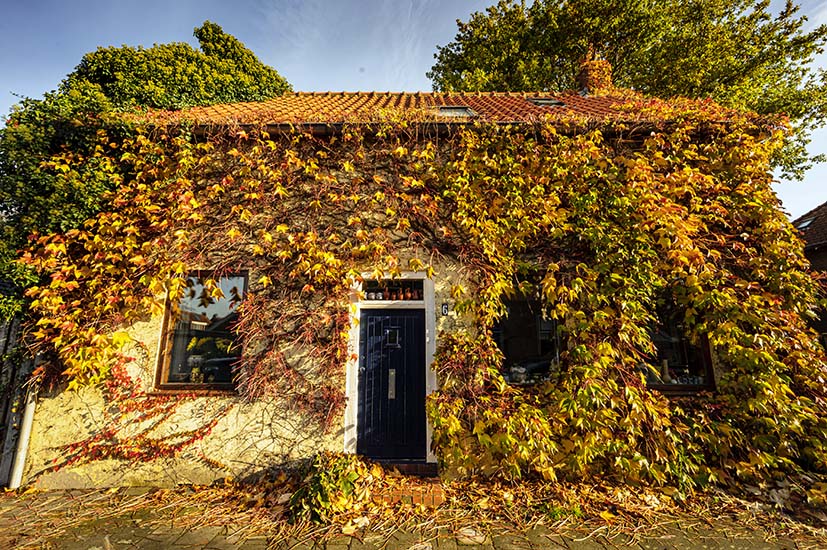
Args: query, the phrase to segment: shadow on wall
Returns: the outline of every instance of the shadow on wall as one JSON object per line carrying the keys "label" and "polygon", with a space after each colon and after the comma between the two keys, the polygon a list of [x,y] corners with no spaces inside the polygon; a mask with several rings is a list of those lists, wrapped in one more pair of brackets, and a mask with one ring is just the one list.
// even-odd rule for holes
{"label": "shadow on wall", "polygon": [[57,390],[40,401],[27,480],[42,488],[83,488],[131,485],[170,486],[183,483],[208,484],[227,477],[240,478],[265,470],[289,466],[324,449],[341,449],[342,429],[325,432],[324,428],[310,417],[297,414],[277,399],[262,399],[247,403],[237,395],[215,395],[149,394],[137,391],[125,372],[117,371],[99,388],[84,388],[74,392]]}

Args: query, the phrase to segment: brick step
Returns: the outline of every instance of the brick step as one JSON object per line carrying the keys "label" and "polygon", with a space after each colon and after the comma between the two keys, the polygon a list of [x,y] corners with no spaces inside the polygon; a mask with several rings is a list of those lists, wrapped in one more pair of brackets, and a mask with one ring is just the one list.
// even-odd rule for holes
{"label": "brick step", "polygon": [[441,482],[438,478],[424,478],[422,479],[410,479],[406,480],[399,486],[382,491],[373,496],[376,500],[393,504],[402,503],[414,505],[423,505],[429,507],[437,507],[445,501],[445,496]]}

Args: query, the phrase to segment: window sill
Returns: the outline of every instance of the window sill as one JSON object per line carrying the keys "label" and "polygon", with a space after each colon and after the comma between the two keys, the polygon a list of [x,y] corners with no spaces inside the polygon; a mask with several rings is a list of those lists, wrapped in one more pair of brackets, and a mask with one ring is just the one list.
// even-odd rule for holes
{"label": "window sill", "polygon": [[690,396],[699,394],[705,392],[711,392],[715,390],[715,386],[710,384],[698,385],[676,384],[651,384],[646,387],[651,390],[656,390],[668,396]]}
{"label": "window sill", "polygon": [[201,386],[187,385],[164,385],[150,389],[146,394],[152,396],[165,396],[187,394],[202,397],[227,397],[238,396],[238,392],[234,388],[227,386],[209,386],[205,385]]}

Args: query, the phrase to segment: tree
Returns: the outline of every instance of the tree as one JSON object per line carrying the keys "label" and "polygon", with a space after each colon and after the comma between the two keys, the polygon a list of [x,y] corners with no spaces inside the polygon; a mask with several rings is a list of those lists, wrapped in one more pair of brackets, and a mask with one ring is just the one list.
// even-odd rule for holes
{"label": "tree", "polygon": [[206,22],[193,33],[199,41],[200,51],[185,43],[176,43],[156,45],[148,49],[125,46],[119,47],[101,48],[84,56],[74,72],[67,76],[61,86],[61,90],[68,91],[86,83],[96,84],[117,109],[128,109],[136,106],[163,109],[178,109],[191,106],[244,101],[258,101],[280,95],[291,89],[287,81],[272,68],[263,64],[236,38],[223,32],[220,26],[210,22]]}
{"label": "tree", "polygon": [[[57,91],[46,93],[42,99],[27,98],[11,109],[5,128],[0,129],[0,277],[26,285],[25,274],[13,263],[17,249],[24,245],[31,234],[64,231],[78,226],[98,211],[103,193],[118,184],[118,176],[91,163],[82,164],[88,171],[70,178],[61,175],[66,163],[51,162],[59,155],[90,156],[99,146],[114,142],[131,132],[129,122],[120,113],[137,108],[176,109],[189,106],[228,102],[260,100],[279,95],[292,88],[272,67],[263,64],[242,43],[213,23],[206,22],[194,32],[199,41],[200,51],[184,43],[156,45],[148,49],[131,47],[103,48],[84,55],[79,65],[61,83]],[[20,300],[0,298],[0,315],[7,316],[19,310]]]}
{"label": "tree", "polygon": [[578,67],[591,47],[612,65],[615,84],[657,97],[711,98],[727,106],[768,114],[782,113],[789,117],[795,129],[795,137],[775,161],[791,175],[801,176],[808,166],[805,148],[810,130],[823,124],[827,115],[827,74],[810,66],[815,55],[821,53],[827,37],[827,25],[805,30],[806,20],[790,0],[778,14],[770,13],[770,0],[566,0],[562,2],[538,0],[527,7],[524,1],[502,0],[482,13],[474,13],[467,23],[458,21],[459,32],[452,43],[438,48],[436,62],[428,74],[436,90],[459,91],[509,90],[513,91],[574,89]]}

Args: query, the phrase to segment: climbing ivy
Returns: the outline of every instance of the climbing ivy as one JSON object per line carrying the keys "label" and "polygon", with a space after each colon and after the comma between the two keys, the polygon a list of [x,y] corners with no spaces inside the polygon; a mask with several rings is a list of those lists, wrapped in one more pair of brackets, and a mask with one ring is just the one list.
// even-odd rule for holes
{"label": "climbing ivy", "polygon": [[[626,123],[572,119],[517,126],[477,125],[449,129],[399,115],[375,125],[352,125],[323,136],[292,130],[277,135],[236,127],[197,139],[179,127],[156,128],[116,142],[103,137],[94,160],[65,155],[51,165],[57,176],[72,184],[91,161],[120,182],[105,198],[105,211],[75,231],[41,236],[22,259],[50,281],[27,291],[38,319],[33,329],[41,348],[54,358],[36,373],[45,380],[68,379],[70,386],[106,380],[122,361],[123,328],[181,297],[189,270],[211,269],[214,277],[247,269],[251,285],[236,328],[244,344],[238,379],[243,397],[279,396],[329,427],[341,420],[351,290],[366,272],[377,278],[399,276],[405,269],[435,273],[442,260],[463,264],[467,282],[454,288],[457,310],[474,322],[471,331],[442,335],[435,363],[441,388],[427,400],[436,449],[447,475],[558,479],[608,475],[634,483],[672,484],[686,491],[712,483],[729,483],[801,469],[827,470],[827,409],[824,352],[807,326],[820,286],[808,272],[799,237],[781,211],[770,186],[769,160],[783,139],[783,124],[725,110],[710,102],[642,100],[632,95],[624,107]],[[490,331],[505,311],[504,300],[525,291],[540,295],[547,315],[557,320],[566,335],[560,370],[548,382],[529,388],[508,386],[501,374],[502,359]],[[717,391],[688,399],[669,398],[647,387],[642,373],[653,352],[650,330],[663,295],[672,297],[690,339],[707,338],[722,372]]]}

